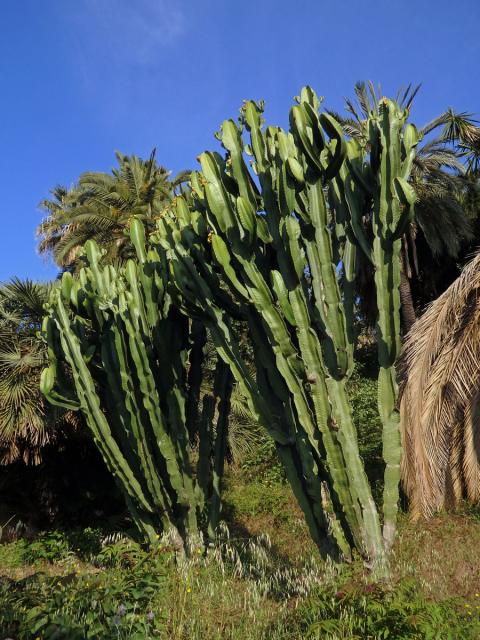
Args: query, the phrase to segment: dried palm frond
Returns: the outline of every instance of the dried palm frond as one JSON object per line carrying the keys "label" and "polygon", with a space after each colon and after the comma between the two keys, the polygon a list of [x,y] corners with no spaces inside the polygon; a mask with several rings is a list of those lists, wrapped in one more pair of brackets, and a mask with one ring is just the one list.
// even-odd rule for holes
{"label": "dried palm frond", "polygon": [[401,432],[404,452],[401,469],[404,488],[409,498],[414,516],[430,516],[438,510],[454,506],[463,498],[476,502],[480,500],[480,253],[465,268],[458,279],[434,302],[414,325],[407,338],[400,363],[402,383],[400,411],[401,415]]}
{"label": "dried palm frond", "polygon": [[229,462],[233,464],[239,464],[248,456],[254,452],[262,438],[262,429],[249,409],[245,399],[240,390],[238,384],[234,384],[231,397],[227,442]]}

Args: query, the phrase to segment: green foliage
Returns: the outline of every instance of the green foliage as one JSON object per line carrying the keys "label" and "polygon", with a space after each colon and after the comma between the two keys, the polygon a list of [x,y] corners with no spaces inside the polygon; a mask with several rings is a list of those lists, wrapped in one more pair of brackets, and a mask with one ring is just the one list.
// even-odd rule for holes
{"label": "green foliage", "polygon": [[88,527],[82,530],[76,529],[71,531],[67,531],[66,537],[70,548],[79,557],[88,561],[93,556],[97,555],[101,551],[102,545],[102,539],[105,533],[99,528]]}
{"label": "green foliage", "polygon": [[102,547],[101,541],[103,534],[102,530],[88,527],[82,530],[52,530],[39,535],[31,542],[27,546],[23,555],[26,562],[33,563],[40,561],[47,561],[53,563],[67,560],[75,556],[85,560],[89,560],[93,556],[99,553]]}
{"label": "green foliage", "polygon": [[145,561],[147,555],[142,547],[131,539],[117,534],[112,541],[104,544],[98,553],[91,557],[93,563],[97,566],[105,568],[126,568],[135,566],[137,563]]}
{"label": "green foliage", "polygon": [[[16,581],[0,577],[0,628],[3,634],[21,640],[47,640],[62,639],[97,640],[166,638],[177,640],[352,640],[475,640],[480,634],[480,596],[464,601],[450,598],[439,602],[427,600],[417,582],[404,579],[387,587],[362,580],[360,567],[338,567],[312,560],[292,566],[274,552],[266,536],[240,540],[233,539],[225,529],[205,555],[200,550],[191,557],[178,560],[163,539],[155,549],[146,552],[139,545],[119,534],[102,543],[102,550],[93,557],[94,565],[80,565],[74,557],[51,565],[58,575],[38,573]],[[99,532],[87,530],[83,533],[62,534],[64,541],[69,537],[82,549],[94,549]],[[8,547],[2,558],[15,555],[26,543],[0,546],[0,553]],[[44,546],[58,547],[59,534],[48,540],[44,536]],[[235,498],[236,508],[242,509],[239,493]]]}
{"label": "green foliage", "polygon": [[33,540],[29,541],[22,538],[9,543],[0,544],[0,568],[18,567],[24,564],[47,563],[56,563],[68,561],[77,558],[88,561],[100,554],[102,550],[102,541],[106,533],[100,529],[88,527],[84,529],[62,530],[52,530],[38,534]]}
{"label": "green foliage", "polygon": [[25,564],[28,546],[26,539],[19,539],[19,540],[12,542],[0,544],[0,566],[4,571],[20,567]]}
{"label": "green foliage", "polygon": [[247,479],[254,480],[268,486],[272,486],[286,481],[286,477],[285,470],[278,458],[274,441],[265,434],[256,439],[249,452],[244,458],[240,466],[241,469]]}
{"label": "green foliage", "polygon": [[269,483],[267,491],[264,482],[250,482],[243,484],[238,481],[229,483],[226,488],[225,499],[226,506],[229,510],[233,519],[240,514],[252,518],[264,514],[270,514],[277,522],[290,520],[291,514],[288,508],[289,494],[282,483]]}
{"label": "green foliage", "polygon": [[13,278],[10,282],[0,284],[0,464],[10,464],[20,459],[27,463],[38,464],[42,458],[42,451],[46,444],[56,440],[63,431],[76,425],[72,414],[46,403],[39,390],[39,379],[46,360],[46,348],[36,334],[41,328],[43,312],[43,305],[47,302],[51,285]]}
{"label": "green foliage", "polygon": [[24,555],[26,561],[32,563],[39,561],[57,562],[65,560],[73,555],[71,546],[67,537],[63,532],[54,530],[46,533],[40,536],[30,543],[27,548]]}
{"label": "green foliage", "polygon": [[355,368],[348,383],[349,395],[352,406],[352,411],[358,436],[359,450],[364,463],[366,472],[371,484],[373,496],[377,504],[381,505],[383,486],[383,477],[385,465],[382,456],[382,424],[379,417],[377,405],[378,399],[378,384],[377,380],[378,370],[374,345],[369,345],[360,349],[356,353]]}
{"label": "green foliage", "polygon": [[355,370],[349,382],[350,395],[355,423],[357,426],[360,453],[365,462],[367,472],[375,465],[382,463],[381,450],[382,445],[381,434],[381,422],[378,415],[377,404],[377,381],[370,378],[363,377]]}
{"label": "green foliage", "polygon": [[175,190],[187,180],[188,172],[182,172],[172,179],[168,170],[157,163],[154,150],[146,161],[134,155],[115,154],[118,165],[111,173],[95,172],[86,172],[81,175],[77,184],[71,190],[59,185],[52,190],[52,199],[43,201],[40,205],[47,215],[37,229],[39,240],[39,252],[51,254],[58,266],[72,270],[80,266],[79,256],[88,238],[95,240],[106,252],[105,259],[110,262],[124,262],[136,254],[128,233],[132,216],[139,217],[147,230],[154,227],[155,221],[175,195]]}
{"label": "green foliage", "polygon": [[373,585],[347,591],[322,590],[310,595],[306,602],[302,603],[297,614],[304,638],[312,640],[409,640],[475,640],[480,632],[480,617],[477,611],[472,612],[472,607],[462,608],[460,602],[448,601],[441,603],[428,602],[424,599],[416,586],[407,582],[399,585],[392,591]]}
{"label": "green foliage", "polygon": [[77,577],[25,578],[13,594],[8,583],[0,583],[0,600],[3,605],[0,612],[0,628],[22,640],[36,637],[47,640],[51,639],[80,640],[97,638],[114,639],[144,639],[157,637],[165,627],[161,612],[157,608],[155,616],[151,610],[154,599],[168,599],[170,579],[167,569],[171,557],[167,554],[157,554],[149,557],[149,564],[136,563],[125,568],[105,573],[87,574]]}

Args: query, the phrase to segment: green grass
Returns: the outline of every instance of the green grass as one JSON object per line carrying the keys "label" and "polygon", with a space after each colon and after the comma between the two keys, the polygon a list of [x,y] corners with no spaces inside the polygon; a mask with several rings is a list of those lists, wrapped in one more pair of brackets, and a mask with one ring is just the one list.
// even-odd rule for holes
{"label": "green grass", "polygon": [[[148,552],[125,535],[107,536],[100,530],[49,532],[28,543],[22,540],[0,545],[0,636],[18,639],[143,639],[154,638],[226,640],[379,639],[477,640],[480,636],[480,535],[476,511],[438,517],[429,523],[412,527],[403,518],[393,560],[394,581],[389,585],[373,584],[359,562],[346,566],[335,566],[321,562],[300,523],[295,530],[298,514],[283,484],[278,484],[265,502],[261,498],[261,483],[241,483],[238,475],[226,495],[230,503],[229,516],[240,530],[239,536],[232,525],[204,555],[198,548],[187,561],[178,561],[165,540]],[[254,536],[247,526],[270,530],[274,546],[267,535]],[[300,552],[298,538],[303,538]]]}

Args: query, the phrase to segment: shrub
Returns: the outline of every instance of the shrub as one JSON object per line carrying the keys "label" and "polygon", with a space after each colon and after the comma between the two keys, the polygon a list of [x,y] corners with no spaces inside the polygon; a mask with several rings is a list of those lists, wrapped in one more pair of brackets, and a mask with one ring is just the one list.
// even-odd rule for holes
{"label": "shrub", "polygon": [[480,637],[480,618],[474,614],[472,606],[468,604],[462,608],[460,603],[451,600],[440,603],[430,602],[424,599],[415,584],[408,582],[396,586],[395,590],[387,590],[379,586],[369,585],[349,591],[320,590],[309,597],[300,607],[297,613],[297,630],[303,634],[301,637],[313,640],[381,640],[385,639],[406,640],[474,640]]}
{"label": "shrub", "polygon": [[171,558],[169,554],[153,553],[148,557],[148,563],[139,562],[127,567],[100,573],[58,577],[33,576],[16,584],[13,591],[9,580],[0,583],[0,629],[22,640],[38,637],[47,640],[79,640],[98,638],[105,640],[127,638],[131,640],[158,637],[165,623],[158,607],[152,612],[153,600],[169,602],[170,576],[167,567]]}

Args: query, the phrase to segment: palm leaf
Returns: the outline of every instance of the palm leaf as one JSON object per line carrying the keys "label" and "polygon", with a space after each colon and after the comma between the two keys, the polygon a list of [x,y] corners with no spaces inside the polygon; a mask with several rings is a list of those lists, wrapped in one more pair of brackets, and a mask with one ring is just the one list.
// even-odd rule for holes
{"label": "palm leaf", "polygon": [[455,504],[463,497],[478,501],[480,494],[480,411],[478,386],[480,378],[480,257],[478,254],[463,271],[460,277],[435,301],[415,324],[407,339],[400,364],[402,373],[401,414],[401,430],[404,453],[402,464],[402,478],[414,515],[429,516],[441,509]]}
{"label": "palm leaf", "polygon": [[40,206],[48,214],[37,228],[38,252],[51,254],[60,267],[73,270],[86,240],[94,239],[106,249],[105,260],[124,259],[125,255],[133,255],[127,234],[131,216],[137,215],[143,220],[147,229],[153,228],[156,218],[173,199],[176,189],[183,186],[190,175],[186,172],[179,173],[173,180],[169,180],[170,172],[156,162],[155,148],[146,161],[134,155],[129,156],[116,152],[117,166],[109,173],[85,171],[80,177],[77,184],[69,190],[59,186],[52,191],[52,199],[43,201]]}
{"label": "palm leaf", "polygon": [[54,441],[63,430],[79,424],[78,419],[72,413],[52,407],[45,402],[39,390],[40,373],[46,363],[46,347],[38,337],[43,315],[43,306],[48,299],[49,293],[53,285],[49,283],[44,284],[16,278],[11,281],[0,285],[0,464],[9,464],[21,458],[27,463],[39,463],[42,458],[42,449],[49,443]]}

